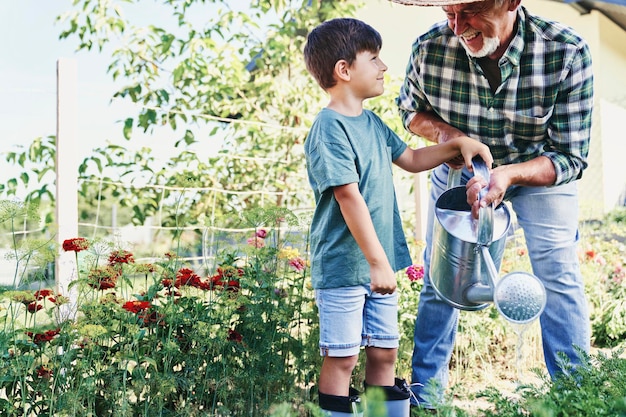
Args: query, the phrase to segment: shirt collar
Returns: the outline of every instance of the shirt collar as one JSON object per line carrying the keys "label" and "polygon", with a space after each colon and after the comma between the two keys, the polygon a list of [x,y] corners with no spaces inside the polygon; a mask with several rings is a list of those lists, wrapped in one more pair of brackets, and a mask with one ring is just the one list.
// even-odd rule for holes
{"label": "shirt collar", "polygon": [[525,43],[526,19],[527,14],[524,7],[520,6],[518,9],[517,22],[516,20],[517,31],[504,54],[500,59],[500,63],[507,59],[511,64],[516,66],[519,65],[522,53],[524,49]]}

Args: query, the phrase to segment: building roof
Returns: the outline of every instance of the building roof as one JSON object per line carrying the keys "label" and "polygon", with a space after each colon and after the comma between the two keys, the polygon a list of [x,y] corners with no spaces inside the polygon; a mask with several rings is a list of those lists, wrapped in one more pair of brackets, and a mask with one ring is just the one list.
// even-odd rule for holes
{"label": "building roof", "polygon": [[616,24],[626,32],[626,0],[552,0],[570,5],[583,14],[590,13],[593,9],[601,13]]}

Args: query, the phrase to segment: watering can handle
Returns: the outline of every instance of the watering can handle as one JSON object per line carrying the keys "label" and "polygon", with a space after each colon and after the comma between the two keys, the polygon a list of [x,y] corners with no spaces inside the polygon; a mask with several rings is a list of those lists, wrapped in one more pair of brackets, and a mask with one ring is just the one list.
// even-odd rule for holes
{"label": "watering can handle", "polygon": [[461,177],[462,173],[462,169],[457,169],[449,167],[448,174],[447,185],[447,189],[450,189],[460,185]]}
{"label": "watering can handle", "polygon": [[[477,244],[481,246],[488,246],[492,243],[493,237],[493,222],[494,210],[493,203],[487,206],[479,209],[478,228]],[[484,161],[479,157],[475,157],[472,161],[474,175],[480,175],[489,185],[490,177],[489,170]],[[481,199],[488,193],[488,188],[486,187],[479,192],[479,198]]]}
{"label": "watering can handle", "polygon": [[[483,246],[488,246],[492,243],[493,237],[493,204],[479,210],[478,229],[477,244]],[[490,176],[489,169],[481,157],[477,156],[472,161],[473,173],[482,176],[489,184]],[[462,169],[449,168],[447,183],[447,188],[449,189],[460,185],[461,179]],[[488,188],[482,188],[479,194],[479,198],[483,198],[488,191]]]}

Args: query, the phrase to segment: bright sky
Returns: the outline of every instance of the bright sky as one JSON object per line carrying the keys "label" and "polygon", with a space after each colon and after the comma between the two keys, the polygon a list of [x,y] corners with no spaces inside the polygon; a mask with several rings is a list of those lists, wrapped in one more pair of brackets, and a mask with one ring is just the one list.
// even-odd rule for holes
{"label": "bright sky", "polygon": [[[78,110],[76,127],[80,138],[80,151],[91,149],[92,145],[103,144],[107,133],[111,130],[111,121],[114,111],[108,105],[108,98],[113,94],[112,85],[105,72],[107,64],[105,58],[94,54],[74,54],[72,42],[57,39],[61,27],[55,24],[55,17],[61,13],[69,2],[44,0],[18,0],[0,2],[0,35],[4,40],[2,48],[2,64],[0,68],[0,93],[3,98],[0,102],[0,134],[1,152],[11,149],[16,144],[27,145],[35,138],[56,134],[56,67],[58,58],[75,58],[78,66]],[[89,138],[83,136],[85,128],[89,128]],[[0,179],[5,178],[7,173],[0,172]]]}
{"label": "bright sky", "polygon": [[[4,40],[1,47],[0,76],[0,173],[0,183],[17,174],[8,170],[5,161],[7,151],[16,150],[17,145],[28,146],[35,138],[56,135],[56,75],[57,61],[62,58],[75,59],[77,66],[77,98],[76,131],[78,159],[82,161],[92,150],[109,142],[133,148],[150,145],[157,156],[171,154],[171,145],[163,145],[171,142],[148,137],[134,138],[130,142],[123,139],[121,119],[137,115],[137,110],[129,103],[118,101],[110,104],[111,98],[116,90],[115,85],[106,71],[110,58],[95,51],[74,53],[75,39],[59,40],[59,34],[65,25],[55,22],[56,17],[72,6],[70,0],[1,0],[0,5],[0,37]],[[217,145],[203,146],[205,151],[216,151]]]}

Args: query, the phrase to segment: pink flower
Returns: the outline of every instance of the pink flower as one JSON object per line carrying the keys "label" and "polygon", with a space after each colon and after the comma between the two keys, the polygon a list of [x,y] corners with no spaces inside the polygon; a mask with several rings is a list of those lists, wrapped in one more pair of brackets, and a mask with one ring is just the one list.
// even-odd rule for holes
{"label": "pink flower", "polygon": [[267,231],[264,229],[258,229],[255,234],[255,236],[260,238],[263,239],[267,236]]}
{"label": "pink flower", "polygon": [[419,280],[423,278],[424,276],[424,267],[421,265],[412,265],[407,268],[406,273],[410,281],[414,282]]}
{"label": "pink flower", "polygon": [[265,246],[265,242],[263,238],[260,237],[255,235],[255,236],[250,238],[247,240],[247,244],[256,248],[261,248]]}
{"label": "pink flower", "polygon": [[289,265],[295,270],[299,272],[303,271],[305,269],[306,265],[306,261],[300,257],[296,257],[289,260]]}

